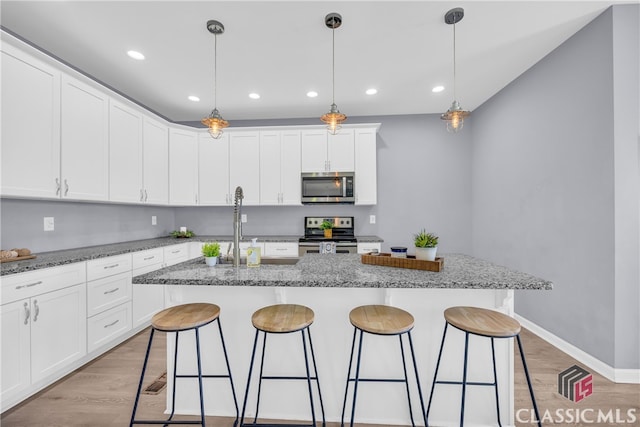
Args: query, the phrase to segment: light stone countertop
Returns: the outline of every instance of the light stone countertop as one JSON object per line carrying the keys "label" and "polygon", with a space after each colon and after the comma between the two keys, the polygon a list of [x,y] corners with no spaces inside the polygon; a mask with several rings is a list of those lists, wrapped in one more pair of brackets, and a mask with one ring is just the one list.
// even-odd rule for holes
{"label": "light stone countertop", "polygon": [[263,265],[253,268],[242,266],[235,268],[228,263],[209,268],[201,258],[164,268],[147,274],[133,277],[133,284],[161,284],[195,286],[260,286],[283,287],[332,287],[355,288],[438,288],[461,289],[516,289],[549,290],[553,288],[551,282],[479,259],[460,254],[444,254],[444,271],[434,272],[361,264],[360,255],[352,254],[306,254],[296,265]]}

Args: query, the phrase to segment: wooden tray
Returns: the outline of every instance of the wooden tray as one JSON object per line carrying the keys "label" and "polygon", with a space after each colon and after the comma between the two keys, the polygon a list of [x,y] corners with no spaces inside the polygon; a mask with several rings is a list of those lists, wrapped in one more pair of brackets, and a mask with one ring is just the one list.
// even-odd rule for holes
{"label": "wooden tray", "polygon": [[361,255],[361,262],[367,264],[391,267],[422,270],[436,272],[440,272],[444,267],[444,258],[440,257],[436,257],[435,261],[418,260],[413,256],[407,256],[406,258],[392,257],[390,253],[381,253],[377,255],[367,254]]}
{"label": "wooden tray", "polygon": [[37,257],[34,255],[29,255],[27,256],[22,256],[11,258],[0,259],[0,263],[10,262],[17,261],[32,259],[34,259]]}

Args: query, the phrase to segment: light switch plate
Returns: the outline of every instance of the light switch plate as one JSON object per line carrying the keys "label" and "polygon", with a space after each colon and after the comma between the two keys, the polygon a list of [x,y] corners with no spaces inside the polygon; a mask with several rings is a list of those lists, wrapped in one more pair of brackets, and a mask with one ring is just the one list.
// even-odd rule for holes
{"label": "light switch plate", "polygon": [[54,217],[44,217],[44,231],[54,231]]}
{"label": "light switch plate", "polygon": [[370,219],[370,224],[375,224],[376,222],[376,216],[374,215],[370,215],[369,221]]}
{"label": "light switch plate", "polygon": [[157,225],[157,218],[155,215],[151,217],[151,224],[153,225]]}
{"label": "light switch plate", "polygon": [[246,214],[242,214],[241,217],[241,221],[242,223],[246,223],[247,221],[247,216]]}

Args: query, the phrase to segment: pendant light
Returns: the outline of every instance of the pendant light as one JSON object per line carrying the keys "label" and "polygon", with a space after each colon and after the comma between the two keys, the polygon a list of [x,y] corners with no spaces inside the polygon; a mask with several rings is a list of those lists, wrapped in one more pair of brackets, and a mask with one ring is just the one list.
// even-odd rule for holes
{"label": "pendant light", "polygon": [[449,109],[445,113],[441,115],[441,119],[446,121],[447,125],[447,130],[452,133],[458,132],[463,126],[464,118],[470,115],[470,112],[462,109],[456,98],[456,40],[455,25],[463,19],[464,15],[464,8],[455,8],[448,11],[445,15],[445,23],[453,26],[453,73],[454,99]]}
{"label": "pendant light", "polygon": [[217,108],[217,83],[216,79],[217,73],[217,36],[224,33],[224,28],[223,24],[215,20],[209,20],[207,23],[207,30],[214,35],[214,108],[208,117],[202,119],[201,122],[208,127],[209,134],[215,139],[219,139],[223,133],[223,129],[229,126],[228,122],[222,118]]}
{"label": "pendant light", "polygon": [[330,107],[330,111],[321,117],[322,121],[327,124],[328,132],[334,135],[338,133],[341,128],[341,125],[348,117],[339,111],[335,102],[335,29],[340,27],[342,23],[342,18],[340,14],[336,13],[331,13],[325,16],[325,25],[332,30],[332,103]]}

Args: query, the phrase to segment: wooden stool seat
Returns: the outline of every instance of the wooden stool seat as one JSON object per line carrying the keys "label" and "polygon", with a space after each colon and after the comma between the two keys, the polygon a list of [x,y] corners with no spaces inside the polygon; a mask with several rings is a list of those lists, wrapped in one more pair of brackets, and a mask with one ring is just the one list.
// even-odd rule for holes
{"label": "wooden stool seat", "polygon": [[482,308],[458,306],[447,308],[444,313],[445,320],[453,326],[461,330],[474,334],[488,337],[503,338],[512,337],[518,335],[521,329],[520,323],[513,318],[497,311]]}
{"label": "wooden stool seat", "polygon": [[293,304],[278,304],[264,307],[256,311],[252,316],[252,323],[255,328],[263,332],[276,333],[288,333],[303,330],[312,324],[314,320],[314,312],[309,308],[305,306]]}
{"label": "wooden stool seat", "polygon": [[210,323],[219,317],[220,313],[220,307],[214,304],[204,303],[193,303],[175,306],[165,309],[154,315],[151,321],[152,328],[162,331],[182,331],[199,327]]}
{"label": "wooden stool seat", "polygon": [[395,335],[402,334],[411,330],[414,326],[414,317],[406,311],[398,308],[384,305],[367,305],[357,307],[352,310],[349,315],[350,321],[353,326],[368,333],[383,335]]}

